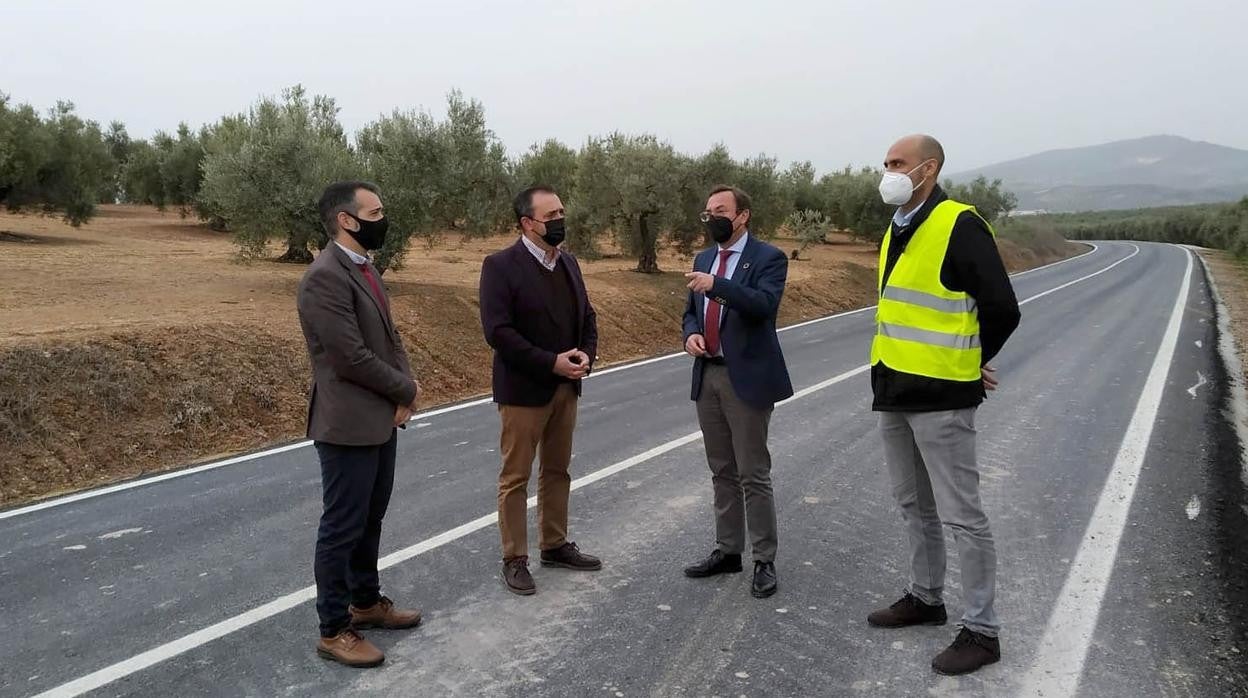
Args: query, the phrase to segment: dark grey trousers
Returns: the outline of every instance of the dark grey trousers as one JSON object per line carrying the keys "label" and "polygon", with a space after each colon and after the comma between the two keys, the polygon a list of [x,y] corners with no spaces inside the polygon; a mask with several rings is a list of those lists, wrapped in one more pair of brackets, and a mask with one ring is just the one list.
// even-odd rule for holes
{"label": "dark grey trousers", "polygon": [[701,392],[696,403],[699,422],[703,434],[707,459],[712,475],[716,521],[717,548],[726,554],[743,554],[747,529],[751,540],[754,561],[774,562],[777,549],[777,518],[771,479],[771,459],[767,445],[771,408],[761,409],[746,404],[737,397],[729,379],[727,368],[721,365],[707,365],[704,370]]}

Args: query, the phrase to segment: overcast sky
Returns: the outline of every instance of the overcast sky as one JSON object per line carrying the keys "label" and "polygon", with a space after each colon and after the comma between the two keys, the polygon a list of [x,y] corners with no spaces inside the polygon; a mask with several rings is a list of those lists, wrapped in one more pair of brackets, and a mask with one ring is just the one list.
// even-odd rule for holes
{"label": "overcast sky", "polygon": [[454,87],[484,103],[489,124],[514,154],[550,136],[578,146],[587,136],[615,131],[654,133],[694,154],[723,141],[737,158],[765,151],[786,163],[809,159],[822,171],[850,164],[877,164],[895,137],[919,130],[943,140],[952,172],[1049,149],[1166,133],[1248,149],[1248,4],[1242,0],[1050,0],[1046,2],[959,0],[691,2],[419,1],[352,2],[231,1],[179,2],[5,0],[0,18],[0,91],[42,109],[69,98],[88,119],[124,121],[134,137],[187,122],[197,127],[296,83],[336,99],[348,132],[395,108],[424,108],[441,116],[446,92]]}

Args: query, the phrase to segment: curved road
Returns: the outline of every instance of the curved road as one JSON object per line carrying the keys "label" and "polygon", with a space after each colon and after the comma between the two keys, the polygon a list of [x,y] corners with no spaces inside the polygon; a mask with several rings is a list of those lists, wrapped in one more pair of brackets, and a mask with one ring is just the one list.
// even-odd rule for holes
{"label": "curved road", "polygon": [[[538,596],[517,598],[500,587],[493,513],[498,462],[496,410],[480,400],[421,415],[400,438],[396,484],[383,541],[385,591],[426,611],[426,626],[407,633],[370,632],[389,657],[381,670],[354,671],[316,659],[311,560],[319,503],[319,473],[313,449],[302,445],[0,514],[0,613],[7,631],[0,647],[0,695],[332,695],[363,692],[402,695],[954,695],[1223,696],[1247,694],[1243,577],[1236,583],[1235,550],[1245,543],[1237,445],[1221,414],[1225,393],[1210,295],[1201,266],[1185,248],[1108,242],[1078,258],[1014,277],[1024,321],[996,363],[1003,385],[978,414],[983,494],[998,543],[1003,662],[966,678],[935,677],[927,663],[954,636],[954,626],[889,632],[866,627],[865,614],[903,589],[903,531],[888,489],[864,365],[873,325],[869,308],[787,329],[781,334],[798,395],[775,411],[772,442],[780,527],[779,594],[763,602],[749,597],[747,574],[711,580],[686,580],[680,569],[713,545],[709,479],[688,391],[689,359],[669,356],[599,373],[586,384],[576,444],[571,531],[582,548],[606,558],[604,572],[581,574],[535,568]],[[950,616],[960,615],[957,561],[950,546]]]}

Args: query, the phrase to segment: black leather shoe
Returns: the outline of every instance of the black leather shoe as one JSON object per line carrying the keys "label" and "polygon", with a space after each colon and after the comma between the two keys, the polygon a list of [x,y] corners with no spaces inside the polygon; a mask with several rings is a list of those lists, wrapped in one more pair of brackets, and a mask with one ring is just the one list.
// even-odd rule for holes
{"label": "black leather shoe", "polygon": [[767,598],[775,594],[778,588],[776,571],[774,562],[755,561],[755,567],[751,593],[756,598]]}
{"label": "black leather shoe", "polygon": [[973,672],[986,665],[998,662],[1001,656],[999,639],[980,634],[963,627],[952,644],[932,660],[932,668],[938,673],[944,675],[959,675]]}
{"label": "black leather shoe", "polygon": [[550,550],[542,550],[540,558],[540,565],[548,567],[560,567],[582,571],[594,571],[601,570],[603,565],[599,558],[582,553],[574,542],[568,542],[558,548]]}
{"label": "black leather shoe", "polygon": [[741,554],[726,554],[716,548],[706,559],[684,569],[685,576],[693,578],[701,578],[728,573],[737,573],[742,571]]}
{"label": "black leather shoe", "polygon": [[922,602],[907,591],[902,598],[887,608],[879,609],[870,613],[867,620],[871,626],[885,628],[898,628],[919,625],[937,626],[945,624],[947,620],[946,611],[943,605],[929,605]]}

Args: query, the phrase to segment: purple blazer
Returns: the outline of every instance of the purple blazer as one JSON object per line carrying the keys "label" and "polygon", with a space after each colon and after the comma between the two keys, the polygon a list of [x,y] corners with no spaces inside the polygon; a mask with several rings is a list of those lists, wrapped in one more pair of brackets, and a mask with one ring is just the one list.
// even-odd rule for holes
{"label": "purple blazer", "polygon": [[[553,373],[557,354],[571,348],[557,346],[559,334],[552,309],[541,291],[545,286],[541,275],[544,270],[519,238],[513,246],[490,255],[484,261],[479,285],[481,321],[486,342],[494,349],[492,388],[494,401],[499,404],[525,406],[541,406],[549,403],[559,385],[567,380]],[[597,337],[596,313],[589,301],[581,270],[575,256],[562,250],[557,270],[567,274],[572,288],[577,297],[579,348],[590,357],[591,366],[596,361]],[[581,394],[581,381],[576,381],[577,395]]]}

